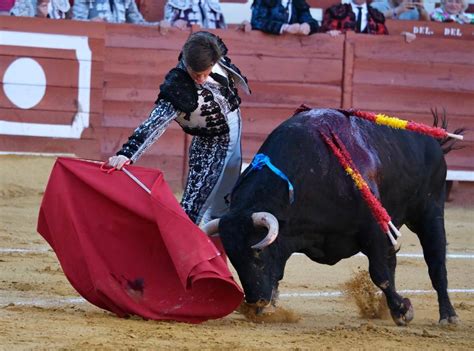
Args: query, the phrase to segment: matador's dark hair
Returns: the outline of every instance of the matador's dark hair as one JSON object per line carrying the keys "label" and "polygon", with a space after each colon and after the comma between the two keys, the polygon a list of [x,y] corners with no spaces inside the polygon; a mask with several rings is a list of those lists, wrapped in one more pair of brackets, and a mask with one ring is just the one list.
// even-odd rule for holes
{"label": "matador's dark hair", "polygon": [[195,72],[201,72],[206,70],[211,67],[221,58],[223,54],[219,46],[218,39],[216,36],[204,31],[192,33],[184,45],[182,51],[183,58],[185,65]]}

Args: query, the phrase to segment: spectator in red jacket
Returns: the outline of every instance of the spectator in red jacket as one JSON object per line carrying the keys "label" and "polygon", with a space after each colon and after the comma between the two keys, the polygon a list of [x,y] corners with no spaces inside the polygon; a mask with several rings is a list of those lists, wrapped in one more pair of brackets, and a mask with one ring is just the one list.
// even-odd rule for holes
{"label": "spectator in red jacket", "polygon": [[382,13],[368,5],[365,0],[352,0],[351,3],[334,5],[326,10],[324,16],[321,28],[321,31],[327,32],[331,35],[338,35],[347,31],[353,31],[357,33],[376,34],[388,34],[387,28],[385,25],[385,18]]}

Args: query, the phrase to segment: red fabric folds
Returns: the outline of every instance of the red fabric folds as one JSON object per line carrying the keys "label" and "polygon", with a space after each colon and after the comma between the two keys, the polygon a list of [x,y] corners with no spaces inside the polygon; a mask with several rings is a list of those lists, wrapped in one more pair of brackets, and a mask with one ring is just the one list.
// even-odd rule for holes
{"label": "red fabric folds", "polygon": [[172,320],[195,323],[222,317],[232,312],[242,302],[243,294],[228,269],[224,256],[201,230],[189,220],[166,183],[160,171],[133,166],[126,167],[151,190],[151,196],[123,172],[117,171],[108,174],[100,170],[100,163],[59,157],[54,166],[43,198],[38,221],[38,231],[48,242],[56,253],[65,274],[75,289],[92,304],[115,313],[119,316],[138,315],[147,319]]}

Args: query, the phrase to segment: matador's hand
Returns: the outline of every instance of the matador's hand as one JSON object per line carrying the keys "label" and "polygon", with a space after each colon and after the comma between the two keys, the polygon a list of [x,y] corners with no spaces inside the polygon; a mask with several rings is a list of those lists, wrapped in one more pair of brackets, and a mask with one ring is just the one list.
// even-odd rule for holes
{"label": "matador's hand", "polygon": [[122,166],[128,165],[131,161],[129,158],[123,155],[115,155],[117,156],[113,156],[108,159],[108,165],[118,170],[120,170],[124,167]]}

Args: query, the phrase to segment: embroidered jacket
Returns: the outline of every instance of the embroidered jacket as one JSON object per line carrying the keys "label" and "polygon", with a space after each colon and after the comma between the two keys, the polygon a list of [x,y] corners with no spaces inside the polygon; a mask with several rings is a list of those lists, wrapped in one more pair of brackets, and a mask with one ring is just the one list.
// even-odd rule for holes
{"label": "embroidered jacket", "polygon": [[47,0],[47,4],[46,9],[47,13],[43,14],[41,12],[39,6],[41,6],[41,0],[36,1],[28,0],[16,0],[13,6],[10,11],[10,15],[16,16],[33,17],[39,13],[45,17],[46,15],[50,18],[57,19],[62,19],[66,18],[66,14],[70,9],[70,5],[68,0]]}
{"label": "embroidered jacket", "polygon": [[10,13],[11,15],[15,16],[34,17],[36,14],[36,10],[35,6],[31,0],[16,0],[13,7],[11,8]]}
{"label": "embroidered jacket", "polygon": [[177,20],[183,20],[187,22],[189,27],[196,24],[208,29],[227,28],[219,1],[220,0],[168,0],[165,5],[164,14],[164,19],[171,23],[175,22]]}
{"label": "embroidered jacket", "polygon": [[[349,30],[357,32],[356,27],[356,16],[350,4],[339,4],[331,7],[326,10],[323,19],[321,30],[325,32],[332,30],[340,30],[341,32],[345,32]],[[366,28],[363,33],[372,34],[388,34],[388,30],[385,24],[385,19],[383,14],[377,10],[369,6],[368,7],[368,19]]]}
{"label": "embroidered jacket", "polygon": [[273,34],[280,34],[283,24],[308,23],[311,29],[309,34],[312,34],[318,31],[318,22],[311,16],[308,5],[305,0],[286,0],[284,6],[281,0],[254,0],[252,7],[252,11],[251,24],[253,29]]}
{"label": "embroidered jacket", "polygon": [[473,14],[465,13],[464,12],[460,14],[450,14],[446,12],[443,8],[439,7],[438,6],[430,15],[430,16],[433,21],[442,22],[455,22],[461,24],[474,24],[474,16]]}
{"label": "embroidered jacket", "polygon": [[64,19],[68,17],[68,12],[69,12],[71,8],[70,4],[68,0],[52,0],[48,2],[48,15],[50,18],[57,19]]}
{"label": "embroidered jacket", "polygon": [[96,18],[101,18],[111,23],[130,23],[146,25],[156,25],[160,22],[147,22],[139,11],[136,4],[135,0],[74,0],[72,19],[79,20],[86,20]]}
{"label": "embroidered jacket", "polygon": [[[172,120],[176,121],[186,133],[196,136],[205,137],[216,137],[230,133],[226,115],[239,107],[241,101],[237,91],[237,85],[250,94],[246,79],[228,57],[223,56],[217,64],[211,75],[216,84],[209,84],[197,85],[188,74],[182,60],[178,63],[177,67],[171,70],[167,75],[164,82],[160,87],[160,91],[155,107],[146,121],[141,124],[129,138],[117,155],[124,155],[135,162],[143,153],[151,145],[162,135]],[[220,41],[222,53],[228,52],[221,40]],[[214,72],[218,70],[225,70],[226,77]]]}

